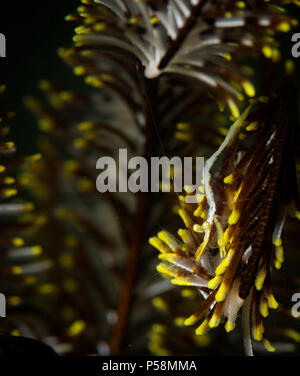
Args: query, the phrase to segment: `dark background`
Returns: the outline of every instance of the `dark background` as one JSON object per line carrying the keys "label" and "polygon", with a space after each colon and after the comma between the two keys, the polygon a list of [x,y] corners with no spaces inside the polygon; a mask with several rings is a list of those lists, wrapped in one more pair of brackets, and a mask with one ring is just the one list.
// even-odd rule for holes
{"label": "dark background", "polygon": [[0,84],[7,84],[7,91],[0,99],[0,112],[12,111],[18,114],[11,123],[12,127],[11,137],[17,144],[18,149],[20,153],[31,153],[36,150],[35,139],[37,130],[34,119],[24,107],[23,100],[25,95],[41,96],[37,83],[42,79],[46,79],[66,89],[81,86],[81,80],[74,76],[71,69],[64,63],[57,53],[57,48],[71,46],[72,42],[73,30],[77,24],[65,21],[65,15],[75,12],[77,7],[81,4],[79,0],[43,1],[30,1],[2,1],[0,8],[0,32],[6,36],[7,50],[7,58],[0,58]]}

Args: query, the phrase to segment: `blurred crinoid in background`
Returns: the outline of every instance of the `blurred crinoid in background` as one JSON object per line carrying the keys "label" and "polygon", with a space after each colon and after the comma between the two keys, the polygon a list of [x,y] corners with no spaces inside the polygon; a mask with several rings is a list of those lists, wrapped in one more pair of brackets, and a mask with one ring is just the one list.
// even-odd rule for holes
{"label": "blurred crinoid in background", "polygon": [[[143,354],[238,354],[242,352],[241,331],[233,330],[242,305],[245,347],[251,352],[250,329],[255,340],[261,340],[269,350],[274,350],[264,332],[262,320],[277,304],[273,295],[280,293],[287,301],[299,284],[297,277],[273,274],[273,264],[277,270],[283,262],[282,233],[287,213],[298,218],[295,158],[295,121],[289,118],[286,96],[279,89],[279,95],[274,95],[267,82],[281,65],[280,46],[276,34],[288,31],[298,23],[279,6],[298,2],[195,0],[146,1],[122,0],[84,0],[77,12],[66,17],[77,24],[73,47],[59,50],[60,55],[90,87],[83,92],[63,89],[47,81],[41,81],[42,99],[26,98],[26,105],[37,117],[41,134],[38,144],[42,158],[30,157],[34,162],[19,168],[19,179],[26,187],[24,194],[34,205],[33,211],[22,215],[22,226],[14,228],[33,245],[19,253],[27,257],[24,262],[9,270],[17,281],[10,304],[14,320],[9,319],[6,332],[32,337],[49,344],[60,354],[138,355]],[[105,155],[114,158],[118,175],[119,149],[126,149],[128,157],[142,156],[149,162],[151,157],[200,156],[207,158],[197,204],[187,203],[184,195],[176,196],[171,185],[151,193],[138,191],[133,193],[121,186],[114,192],[99,193],[96,188],[98,158]],[[269,322],[269,333],[279,336],[284,335],[299,342],[299,336],[290,323],[288,306],[281,305],[282,326]],[[156,272],[157,256],[149,242],[162,252],[158,271],[171,278],[172,285]],[[292,256],[296,227],[294,223],[287,229]],[[187,228],[178,230],[179,239],[170,234],[181,226],[173,213],[178,213]],[[210,327],[215,327],[225,319],[227,333],[222,330],[206,331]],[[285,62],[285,72],[292,76],[292,62]],[[248,108],[249,97],[255,97],[258,90],[259,96]],[[27,264],[28,255],[36,258],[35,264]],[[190,327],[204,318],[199,329]],[[154,237],[160,225],[171,233],[164,230]],[[257,74],[258,66],[269,74]],[[191,187],[185,186],[186,196],[191,193]],[[296,251],[291,262],[297,262]],[[8,287],[2,290],[12,296]],[[278,348],[287,349],[280,341]],[[135,180],[134,171],[128,177]]]}
{"label": "blurred crinoid in background", "polygon": [[[26,330],[27,313],[25,309],[20,312],[14,308],[21,304],[22,300],[21,293],[27,294],[26,285],[30,285],[34,274],[42,274],[46,269],[50,267],[52,262],[44,257],[41,246],[37,243],[33,243],[23,235],[26,231],[29,225],[22,219],[34,210],[34,204],[26,198],[25,191],[26,182],[20,176],[20,171],[24,168],[31,168],[40,156],[36,155],[21,158],[16,156],[16,148],[14,143],[9,138],[10,127],[9,126],[9,120],[15,115],[12,113],[0,113],[0,119],[1,127],[0,131],[1,135],[0,153],[1,159],[0,172],[1,170],[1,203],[0,207],[1,221],[1,261],[0,265],[1,271],[1,290],[7,298],[7,304],[6,311],[7,319],[1,321],[1,328],[5,327],[7,333],[11,332],[16,335],[19,334],[18,327],[18,323],[23,323],[25,333],[29,334]],[[0,88],[1,96],[6,89],[3,84]],[[34,296],[36,292],[32,290]],[[28,312],[28,317],[32,314]]]}

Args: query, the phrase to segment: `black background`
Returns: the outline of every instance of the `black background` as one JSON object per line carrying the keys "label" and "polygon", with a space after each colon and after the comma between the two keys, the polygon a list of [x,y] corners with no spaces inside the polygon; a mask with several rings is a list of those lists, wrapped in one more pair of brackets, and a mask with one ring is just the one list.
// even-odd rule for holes
{"label": "black background", "polygon": [[80,0],[42,1],[2,1],[0,7],[0,32],[6,36],[7,49],[6,58],[0,58],[0,84],[7,84],[7,93],[0,98],[0,112],[12,111],[18,114],[12,122],[12,137],[17,144],[20,153],[30,153],[36,150],[35,137],[37,132],[35,122],[22,103],[25,95],[41,96],[37,83],[42,79],[46,79],[66,89],[81,85],[80,79],[74,76],[71,69],[64,63],[57,53],[58,47],[69,47],[72,43],[73,30],[76,24],[65,21],[65,16],[75,11],[80,4]]}

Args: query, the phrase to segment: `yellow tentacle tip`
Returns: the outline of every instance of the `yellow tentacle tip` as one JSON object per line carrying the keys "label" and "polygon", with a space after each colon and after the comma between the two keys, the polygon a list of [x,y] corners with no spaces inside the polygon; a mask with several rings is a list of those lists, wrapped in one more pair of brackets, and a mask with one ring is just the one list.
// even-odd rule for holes
{"label": "yellow tentacle tip", "polygon": [[254,97],[255,95],[255,89],[253,85],[250,81],[246,81],[242,83],[242,85],[244,89],[246,94],[250,97]]}
{"label": "yellow tentacle tip", "polygon": [[193,315],[191,315],[191,316],[186,319],[185,318],[184,325],[186,326],[190,326],[195,324],[198,320],[197,316]]}
{"label": "yellow tentacle tip", "polygon": [[228,320],[225,325],[225,328],[226,332],[230,332],[234,330],[235,326],[235,323],[231,322]]}
{"label": "yellow tentacle tip", "polygon": [[218,275],[217,276],[213,278],[209,281],[207,287],[208,285],[208,288],[213,290],[217,288],[220,284],[222,280],[222,276]]}
{"label": "yellow tentacle tip", "polygon": [[221,320],[222,319],[214,314],[210,320],[209,322],[209,326],[210,328],[214,328],[218,326],[220,324]]}
{"label": "yellow tentacle tip", "polygon": [[233,225],[237,223],[240,217],[240,213],[235,209],[234,209],[231,214],[228,220],[228,223],[229,225]]}
{"label": "yellow tentacle tip", "polygon": [[228,287],[223,285],[223,283],[219,288],[217,293],[215,297],[215,300],[218,302],[224,301],[226,297],[228,291]]}
{"label": "yellow tentacle tip", "polygon": [[209,329],[208,320],[209,319],[205,319],[197,329],[195,330],[195,334],[198,335],[202,335],[206,334]]}
{"label": "yellow tentacle tip", "polygon": [[268,303],[269,308],[276,309],[277,309],[279,305],[278,303],[272,294],[267,297]]}
{"label": "yellow tentacle tip", "polygon": [[276,350],[277,349],[273,346],[272,345],[269,341],[270,340],[264,339],[263,338],[263,343],[265,348],[266,348],[267,351],[271,352],[275,352]]}
{"label": "yellow tentacle tip", "polygon": [[224,183],[227,184],[232,184],[234,182],[233,177],[233,175],[231,174],[227,176],[224,178]]}

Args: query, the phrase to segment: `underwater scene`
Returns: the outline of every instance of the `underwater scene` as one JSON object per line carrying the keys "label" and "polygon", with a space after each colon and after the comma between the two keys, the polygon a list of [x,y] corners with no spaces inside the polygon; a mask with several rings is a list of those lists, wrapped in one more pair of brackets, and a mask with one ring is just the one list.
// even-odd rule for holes
{"label": "underwater scene", "polygon": [[300,356],[300,350],[300,140],[300,0],[62,0],[45,2],[2,2],[0,9],[0,356],[36,355],[55,356]]}

